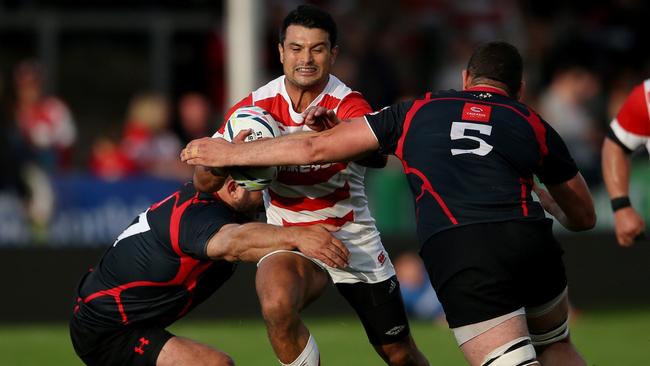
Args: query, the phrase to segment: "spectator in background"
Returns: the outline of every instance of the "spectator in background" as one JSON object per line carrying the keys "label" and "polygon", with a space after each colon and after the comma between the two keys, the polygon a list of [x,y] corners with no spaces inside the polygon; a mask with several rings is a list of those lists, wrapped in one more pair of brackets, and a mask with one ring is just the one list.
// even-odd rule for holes
{"label": "spectator in background", "polygon": [[585,65],[577,63],[558,65],[552,75],[549,85],[541,94],[537,108],[539,113],[545,116],[551,125],[560,135],[564,140],[588,184],[592,185],[600,182],[599,149],[602,138],[602,133],[598,127],[596,119],[587,107],[587,102],[596,97],[600,91],[600,81],[597,75]]}
{"label": "spectator in background", "polygon": [[14,146],[21,150],[19,155],[27,160],[24,171],[24,175],[30,194],[27,204],[27,210],[32,226],[33,239],[38,242],[43,242],[47,240],[48,225],[53,213],[55,199],[50,179],[52,175],[70,168],[72,147],[76,138],[76,128],[71,114],[65,103],[57,97],[46,95],[44,91],[45,76],[40,64],[35,61],[23,61],[14,68],[14,79],[16,99],[14,107],[14,113],[15,125],[19,132],[19,139]]}
{"label": "spectator in background", "polygon": [[645,228],[645,222],[639,212],[632,206],[629,198],[630,166],[630,153],[645,146],[650,150],[650,103],[647,98],[650,92],[650,78],[634,88],[627,98],[618,114],[612,121],[606,138],[602,147],[602,168],[604,179],[611,202],[612,209],[614,213],[616,238],[620,245],[626,247],[633,245],[636,240],[644,236]]}
{"label": "spectator in background", "polygon": [[428,275],[420,257],[416,253],[410,252],[405,252],[397,257],[394,262],[396,272],[400,285],[401,292],[407,312],[411,316],[421,320],[432,320],[444,318],[444,312],[435,292],[429,280]]}
{"label": "spectator in background", "polygon": [[137,95],[132,99],[128,110],[127,117],[120,149],[135,168],[135,172],[150,174],[157,177],[183,180],[191,177],[191,169],[178,160],[181,144],[177,136],[172,133],[169,128],[169,106],[167,100],[159,94],[150,93]]}
{"label": "spectator in background", "polygon": [[192,140],[206,136],[211,136],[214,132],[211,127],[214,123],[211,123],[212,115],[212,110],[209,100],[202,94],[195,92],[190,92],[181,96],[178,102],[178,114],[181,137],[185,144]]}
{"label": "spectator in background", "polygon": [[41,168],[50,174],[70,167],[71,159],[71,150],[76,138],[76,130],[73,118],[66,104],[59,97],[45,95],[43,85],[45,76],[40,64],[34,61],[24,61],[17,65],[14,72],[15,91],[16,95],[15,118],[18,127],[29,149],[32,160]]}
{"label": "spectator in background", "polygon": [[101,136],[93,142],[90,160],[89,169],[94,175],[105,180],[116,180],[124,177],[137,171],[137,169],[134,162],[128,158],[118,143],[109,137]]}

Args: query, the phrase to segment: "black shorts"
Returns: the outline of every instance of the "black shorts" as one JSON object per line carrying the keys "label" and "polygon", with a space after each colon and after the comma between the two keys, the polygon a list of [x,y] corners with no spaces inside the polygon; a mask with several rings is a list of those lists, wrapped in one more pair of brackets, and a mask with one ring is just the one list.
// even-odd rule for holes
{"label": "black shorts", "polygon": [[70,322],[70,336],[76,353],[86,365],[95,366],[131,365],[136,366],[155,366],[159,354],[164,344],[174,335],[160,327],[146,327],[128,326],[111,328],[92,326],[74,316]]}
{"label": "black shorts", "polygon": [[374,345],[384,345],[402,341],[411,333],[397,278],[394,276],[384,281],[372,284],[359,282],[351,284],[340,283],[336,285],[337,289],[353,308],[362,322],[370,343]]}
{"label": "black shorts", "polygon": [[514,221],[468,225],[443,231],[434,235],[423,245],[420,254],[429,274],[431,282],[443,307],[450,327],[454,328],[480,322],[510,313],[520,308],[540,305],[551,300],[560,294],[568,284],[562,259],[563,250],[552,234],[552,220],[544,219],[536,221]]}

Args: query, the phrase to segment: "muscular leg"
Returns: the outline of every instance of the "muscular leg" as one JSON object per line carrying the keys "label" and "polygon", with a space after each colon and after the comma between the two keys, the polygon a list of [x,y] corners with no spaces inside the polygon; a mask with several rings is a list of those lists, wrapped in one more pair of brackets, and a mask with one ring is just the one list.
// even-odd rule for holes
{"label": "muscular leg", "polygon": [[[467,361],[473,366],[479,366],[484,364],[488,358],[493,358],[493,352],[503,346],[520,338],[529,336],[524,315],[517,315],[471,339],[461,345],[461,349]],[[533,356],[533,360],[527,363],[523,363],[519,360],[515,365],[540,365],[535,361]],[[506,365],[503,358],[502,362],[494,361],[493,365]],[[520,360],[526,359],[529,357],[520,357]],[[532,347],[528,346],[532,350]]]}
{"label": "muscular leg", "polygon": [[410,335],[401,341],[384,345],[374,345],[374,347],[377,352],[384,360],[388,365],[395,366],[429,366],[430,364],[417,347],[411,335]]}
{"label": "muscular leg", "polygon": [[290,253],[278,253],[266,258],[259,265],[256,276],[256,287],[271,344],[281,363],[290,364],[301,354],[309,339],[309,332],[298,314],[310,303],[321,295],[329,281],[328,274],[311,261],[299,255]]}
{"label": "muscular leg", "polygon": [[172,337],[166,342],[158,356],[156,366],[235,366],[234,361],[226,354],[214,348],[186,338],[180,337]]}
{"label": "muscular leg", "polygon": [[[547,345],[535,345],[538,354],[538,358],[544,366],[564,365],[569,366],[582,366],[587,364],[575,348],[567,335],[566,337]],[[568,319],[569,306],[568,297],[566,293],[562,300],[546,313],[538,316],[528,316],[528,326],[533,337],[533,341],[535,341],[535,334],[545,334],[563,325]],[[559,334],[557,338],[562,338]]]}
{"label": "muscular leg", "polygon": [[384,281],[370,284],[361,282],[348,284],[340,283],[336,285],[340,293],[353,308],[364,326],[368,338],[379,355],[390,366],[426,366],[430,364],[417,347],[409,332],[408,321],[400,292],[399,282],[395,276]]}

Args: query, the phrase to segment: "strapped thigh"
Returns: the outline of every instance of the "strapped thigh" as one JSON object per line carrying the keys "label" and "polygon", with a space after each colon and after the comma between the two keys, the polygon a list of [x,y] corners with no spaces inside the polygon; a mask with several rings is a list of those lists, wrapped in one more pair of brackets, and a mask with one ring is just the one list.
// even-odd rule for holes
{"label": "strapped thigh", "polygon": [[488,354],[480,365],[482,366],[520,366],[539,365],[536,359],[536,353],[529,337],[520,337],[509,342],[499,347]]}

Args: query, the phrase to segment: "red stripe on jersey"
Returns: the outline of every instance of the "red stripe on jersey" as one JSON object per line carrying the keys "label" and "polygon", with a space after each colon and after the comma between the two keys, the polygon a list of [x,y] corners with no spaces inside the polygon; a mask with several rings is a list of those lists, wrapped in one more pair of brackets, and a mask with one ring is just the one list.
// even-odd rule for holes
{"label": "red stripe on jersey", "polygon": [[282,196],[270,189],[268,190],[271,197],[271,204],[275,206],[297,212],[302,211],[314,211],[326,208],[332,207],[337,204],[337,203],[350,197],[350,187],[347,181],[344,186],[327,195],[316,198],[301,197],[291,198]]}
{"label": "red stripe on jersey", "polygon": [[[531,108],[527,106],[526,107],[529,113],[528,116],[512,106],[505,104],[490,102],[481,100],[480,103],[507,108],[518,114],[526,120],[532,128],[538,144],[538,150],[540,154],[540,162],[548,153],[548,147],[546,143],[546,129],[536,112]],[[395,155],[402,160],[404,141],[414,115],[421,107],[431,102],[453,100],[471,102],[476,102],[476,100],[467,98],[462,98],[446,97],[430,99],[430,93],[427,93],[424,100],[416,100],[406,115],[402,134],[400,137]]]}
{"label": "red stripe on jersey", "polygon": [[[288,185],[314,185],[326,182],[330,180],[335,175],[347,168],[347,163],[334,163],[324,168],[322,167],[326,165],[306,166],[281,167],[276,178],[278,182]],[[299,171],[289,171],[290,167],[298,170]]]}
{"label": "red stripe on jersey", "polygon": [[195,289],[199,279],[207,269],[213,265],[214,261],[207,261],[202,263],[201,263],[194,267],[191,273],[183,282],[183,283],[190,294],[190,297],[186,305],[183,309],[177,316],[177,318],[183,317],[189,310],[194,299],[194,289]]}
{"label": "red stripe on jersey", "polygon": [[269,112],[274,119],[278,122],[278,124],[291,127],[302,126],[304,122],[295,122],[293,121],[289,112],[289,106],[287,102],[281,94],[277,94],[273,97],[271,97],[261,100],[255,101],[255,105],[264,109]]}
{"label": "red stripe on jersey", "polygon": [[409,110],[406,115],[402,134],[399,139],[397,149],[395,154],[402,162],[406,174],[414,174],[422,180],[421,192],[416,199],[416,202],[423,197],[425,191],[431,194],[438,203],[445,214],[454,225],[458,224],[457,220],[451,212],[440,195],[436,192],[427,177],[423,173],[416,169],[409,166],[407,162],[403,158],[403,151],[404,141],[410,127],[413,117],[420,108],[430,102],[438,99],[430,99],[432,93],[427,93],[424,99],[415,101]]}
{"label": "red stripe on jersey", "polygon": [[172,211],[170,221],[170,236],[172,248],[176,254],[180,257],[184,256],[184,254],[180,248],[179,240],[180,228],[180,221],[182,216],[185,211],[193,202],[197,198],[199,193],[198,192],[191,198],[184,202],[179,206],[177,206],[180,198],[179,194],[176,195],[175,201],[172,207]]}
{"label": "red stripe on jersey", "polygon": [[369,104],[363,97],[360,93],[356,92],[352,92],[344,97],[339,106],[337,110],[337,116],[341,119],[347,119],[351,118],[360,117],[373,111]]}
{"label": "red stripe on jersey", "polygon": [[528,216],[527,197],[527,184],[529,180],[522,178],[520,178],[521,190],[521,203],[523,216]]}
{"label": "red stripe on jersey", "polygon": [[309,226],[317,224],[328,224],[340,227],[344,225],[345,223],[354,221],[354,211],[349,211],[346,215],[342,217],[328,218],[323,220],[319,220],[306,222],[289,222],[282,218],[282,226]]}
{"label": "red stripe on jersey", "polygon": [[423,196],[425,191],[432,195],[439,205],[452,224],[457,225],[458,221],[451,212],[440,195],[435,191],[428,179],[423,173],[416,169],[408,166],[407,162],[403,160],[402,161],[404,168],[406,174],[414,174],[419,177],[422,181],[421,192],[416,199],[417,203]]}
{"label": "red stripe on jersey", "polygon": [[650,122],[648,110],[648,105],[643,84],[642,84],[635,87],[626,99],[616,118],[622,128],[631,133],[644,136],[650,136]]}
{"label": "red stripe on jersey", "polygon": [[425,98],[420,100],[416,100],[411,107],[405,116],[405,120],[403,126],[403,131],[398,141],[397,147],[395,155],[402,160],[403,153],[403,149],[404,141],[413,118],[417,111],[423,106],[432,101],[430,98],[431,93],[426,93]]}
{"label": "red stripe on jersey", "polygon": [[[180,264],[179,269],[174,278],[166,282],[140,281],[136,281],[128,283],[109,289],[96,292],[84,298],[82,302],[87,303],[97,298],[104,296],[109,296],[113,297],[121,315],[123,324],[128,324],[129,321],[121,301],[121,293],[125,290],[136,287],[158,287],[178,285],[184,285],[190,293],[190,299],[188,304],[184,307],[184,311],[189,308],[192,300],[192,292],[196,286],[196,282],[200,276],[213,262],[201,263],[200,260],[190,257],[181,251],[179,243],[180,220],[187,207],[196,200],[198,193],[179,206],[177,206],[180,196],[180,192],[177,192],[171,196],[175,198],[172,208],[170,223],[170,234],[172,244],[172,248],[180,258]],[[168,200],[171,197],[167,197],[163,202]]]}
{"label": "red stripe on jersey", "polygon": [[342,100],[326,93],[318,104],[318,106],[321,106],[331,110],[336,109],[336,108]]}
{"label": "red stripe on jersey", "polygon": [[476,87],[471,87],[464,90],[465,91],[470,91],[487,92],[504,96],[508,96],[507,93],[500,89],[492,87],[486,86],[474,86]]}

